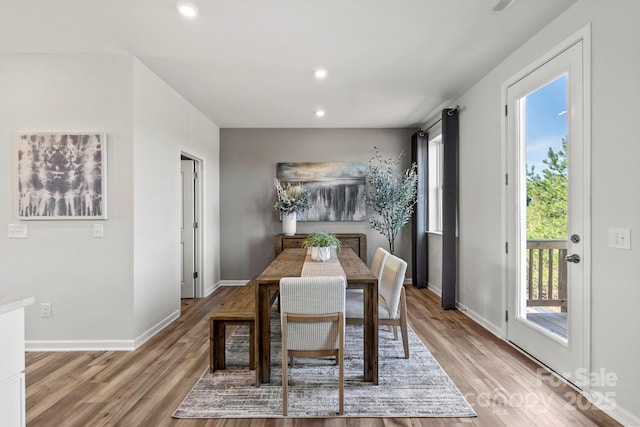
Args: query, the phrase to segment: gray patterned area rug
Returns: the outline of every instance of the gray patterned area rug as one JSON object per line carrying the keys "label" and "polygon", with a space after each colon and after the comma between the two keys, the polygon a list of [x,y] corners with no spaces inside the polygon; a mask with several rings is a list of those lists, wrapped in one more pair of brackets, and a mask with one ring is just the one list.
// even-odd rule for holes
{"label": "gray patterned area rug", "polygon": [[[362,326],[347,325],[345,349],[345,417],[475,417],[475,412],[454,384],[413,331],[409,328],[410,359],[405,359],[400,333],[397,341],[393,339],[393,332],[381,327],[379,335],[379,386],[363,381],[362,343],[363,331]],[[259,418],[282,417],[281,348],[279,318],[275,317],[272,322],[271,384],[253,387],[256,372],[248,369],[248,328],[240,326],[228,340],[226,353],[227,369],[210,374],[207,369],[172,416],[176,418]],[[289,418],[337,416],[338,402],[338,370],[334,360],[297,358],[289,371]]]}

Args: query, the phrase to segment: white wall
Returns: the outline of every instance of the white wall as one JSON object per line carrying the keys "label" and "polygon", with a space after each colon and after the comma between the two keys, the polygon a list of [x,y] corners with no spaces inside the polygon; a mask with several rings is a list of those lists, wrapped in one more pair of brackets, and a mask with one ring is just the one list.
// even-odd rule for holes
{"label": "white wall", "polygon": [[196,156],[204,161],[204,208],[205,220],[200,222],[207,225],[204,230],[203,259],[207,261],[200,273],[204,283],[210,288],[219,280],[219,183],[219,129],[138,60],[134,60],[134,258],[134,287],[135,336],[142,340],[180,313],[179,229],[180,185],[180,158],[181,150]]}
{"label": "white wall", "polygon": [[[219,129],[137,60],[129,55],[1,55],[0,60],[0,175],[0,223],[5,231],[0,233],[0,296],[35,296],[36,304],[26,308],[27,349],[130,349],[138,346],[179,314],[180,306],[178,267],[178,224],[180,183],[179,168],[181,150],[201,158],[204,167],[203,246],[203,285],[211,289],[219,279]],[[15,197],[15,161],[17,134],[29,131],[99,131],[108,134],[108,220],[58,220],[18,221]],[[29,226],[29,239],[7,239],[6,225],[21,222]],[[51,302],[53,317],[39,318],[39,304]],[[93,239],[93,223],[104,224],[104,239]]]}
{"label": "white wall", "polygon": [[[35,296],[35,304],[26,308],[26,336],[28,348],[118,348],[130,346],[132,337],[133,254],[132,249],[133,214],[132,171],[132,101],[131,56],[75,55],[0,55],[0,202],[0,295]],[[17,133],[34,131],[95,131],[108,133],[108,220],[44,221],[21,221],[29,227],[29,239],[7,239],[7,224],[18,223],[15,196],[16,181],[14,177]],[[39,304],[46,301],[52,304],[52,318],[39,318]],[[93,239],[93,223],[104,223],[104,239]]]}
{"label": "white wall", "polygon": [[504,248],[501,202],[501,193],[503,185],[501,139],[501,84],[586,25],[592,22],[592,178],[592,301],[591,372],[597,372],[601,369],[617,375],[618,381],[613,390],[597,386],[592,391],[615,393],[616,407],[606,411],[625,424],[640,425],[640,363],[640,341],[634,327],[640,323],[640,311],[636,308],[640,297],[640,247],[634,240],[630,252],[607,248],[607,228],[612,227],[627,227],[632,229],[632,240],[636,239],[640,230],[640,194],[634,186],[640,181],[640,169],[637,164],[640,154],[637,96],[640,92],[640,54],[635,45],[640,38],[640,2],[633,0],[602,1],[598,0],[580,0],[500,64],[454,103],[464,106],[460,116],[460,255],[459,302],[471,315],[499,335],[503,333],[502,290],[502,260]]}

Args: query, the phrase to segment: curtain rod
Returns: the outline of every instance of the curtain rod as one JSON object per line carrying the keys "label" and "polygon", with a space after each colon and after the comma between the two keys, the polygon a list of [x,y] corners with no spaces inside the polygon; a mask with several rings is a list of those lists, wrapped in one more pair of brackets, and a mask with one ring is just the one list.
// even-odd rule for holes
{"label": "curtain rod", "polygon": [[[428,132],[431,128],[435,126],[442,121],[441,114],[439,118],[425,129],[422,129],[422,131]],[[458,112],[462,110],[463,108],[458,105],[454,105],[456,106],[452,108],[443,108],[443,112],[445,110],[457,110]],[[452,111],[448,111],[448,115],[453,115]]]}
{"label": "curtain rod", "polygon": [[457,111],[455,110],[459,111],[457,112],[461,111],[461,107],[458,105],[457,105],[453,108],[447,109],[450,110],[446,113],[450,116],[453,115],[453,111]]}

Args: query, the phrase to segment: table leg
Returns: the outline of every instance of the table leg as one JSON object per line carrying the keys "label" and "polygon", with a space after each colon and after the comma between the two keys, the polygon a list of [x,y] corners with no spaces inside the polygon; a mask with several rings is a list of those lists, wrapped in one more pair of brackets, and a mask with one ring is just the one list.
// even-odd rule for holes
{"label": "table leg", "polygon": [[256,373],[258,380],[258,384],[266,383],[270,383],[270,313],[271,309],[270,304],[270,294],[268,286],[257,283],[256,290],[256,310],[257,308],[255,329],[257,345],[257,356]]}
{"label": "table leg", "polygon": [[370,381],[377,385],[378,383],[378,323],[377,319],[378,303],[378,289],[376,284],[365,287],[364,294],[364,381]]}

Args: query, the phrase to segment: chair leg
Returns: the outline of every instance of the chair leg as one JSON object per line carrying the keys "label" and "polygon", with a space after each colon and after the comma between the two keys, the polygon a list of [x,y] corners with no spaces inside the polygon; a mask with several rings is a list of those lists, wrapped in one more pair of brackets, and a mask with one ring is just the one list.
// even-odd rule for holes
{"label": "chair leg", "polygon": [[286,316],[282,316],[282,332],[281,330],[282,337],[282,391],[283,413],[284,416],[287,416],[288,410],[288,381],[287,352],[287,323]]}
{"label": "chair leg", "polygon": [[406,296],[405,292],[404,287],[401,290],[400,313],[400,324],[402,335],[404,349],[405,359],[409,359],[408,331],[407,322]]}
{"label": "chair leg", "polygon": [[339,409],[338,414],[343,416],[344,412],[344,322],[341,314],[339,317],[339,346],[337,360],[339,364]]}

